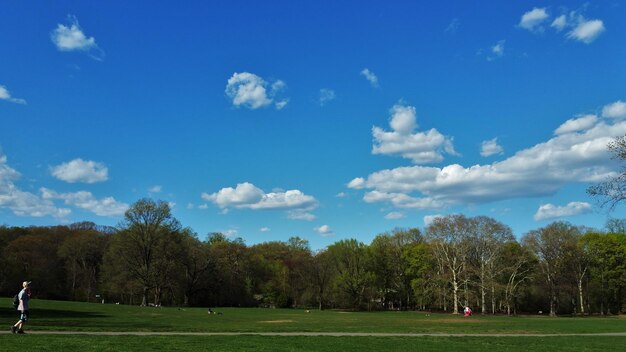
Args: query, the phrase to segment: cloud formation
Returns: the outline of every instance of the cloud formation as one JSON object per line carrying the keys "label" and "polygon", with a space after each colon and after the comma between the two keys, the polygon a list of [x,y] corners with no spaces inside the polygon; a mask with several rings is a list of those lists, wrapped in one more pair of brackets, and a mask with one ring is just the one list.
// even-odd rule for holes
{"label": "cloud formation", "polygon": [[295,219],[312,220],[313,215],[308,212],[318,208],[318,201],[313,197],[305,194],[299,190],[291,190],[266,193],[251,183],[245,182],[238,184],[235,188],[229,187],[223,188],[217,192],[210,194],[204,192],[201,196],[204,200],[212,202],[219,207],[223,209],[234,208],[241,209],[264,210],[287,210],[289,219]]}
{"label": "cloud formation", "polygon": [[[282,80],[277,80],[270,84],[262,78],[252,73],[246,72],[239,73],[235,72],[228,80],[225,92],[228,97],[231,98],[234,106],[238,107],[242,106],[253,110],[270,105],[274,100],[277,94],[286,88],[286,84]],[[275,106],[279,111],[288,104],[289,99],[282,99],[275,102]]]}
{"label": "cloud formation", "polygon": [[547,14],[546,8],[533,8],[533,9],[523,14],[518,25],[522,28],[526,29],[530,31],[543,31],[543,27],[542,25],[549,17],[548,12]]}
{"label": "cloud formation", "polygon": [[[425,209],[436,209],[458,204],[478,204],[507,199],[533,197],[552,195],[567,183],[577,183],[596,182],[616,174],[617,166],[611,159],[606,145],[614,138],[626,134],[626,121],[618,121],[597,119],[595,123],[578,123],[575,119],[567,121],[558,128],[555,137],[547,141],[517,152],[507,159],[486,165],[477,165],[466,167],[456,164],[452,164],[441,168],[418,166],[401,167],[374,172],[366,178],[358,177],[348,183],[348,187],[354,189],[368,189],[362,200],[369,203],[382,202],[389,203],[398,208]],[[585,118],[587,122],[594,119]]]}
{"label": "cloud formation", "polygon": [[65,204],[77,207],[91,212],[99,216],[122,216],[129,207],[128,204],[116,201],[113,197],[107,197],[100,199],[96,199],[91,192],[86,191],[82,191],[71,193],[58,193],[52,190],[45,188],[41,188],[42,198],[46,200],[63,200]]}
{"label": "cloud formation", "polygon": [[365,68],[359,73],[363,76],[369,81],[372,87],[378,87],[379,85],[378,81],[378,77],[371,71],[367,68]]}
{"label": "cloud formation", "polygon": [[12,97],[10,93],[6,87],[2,85],[0,85],[0,100],[3,100],[14,103],[26,105],[26,101],[23,99],[16,98]]}
{"label": "cloud formation", "polygon": [[319,103],[322,107],[328,103],[336,98],[336,95],[334,90],[326,88],[322,88],[319,92]]}
{"label": "cloud formation", "polygon": [[108,169],[102,162],[89,161],[85,161],[79,158],[73,160],[51,168],[52,175],[58,179],[70,183],[74,183],[78,182],[91,184],[94,183],[106,181],[108,178]]}
{"label": "cloud formation", "polygon": [[374,141],[372,152],[374,154],[391,155],[397,155],[409,159],[416,164],[439,162],[443,160],[443,153],[454,155],[458,155],[454,149],[452,138],[446,137],[435,129],[431,129],[425,132],[419,132],[413,133],[417,127],[415,107],[398,104],[390,109],[391,117],[389,123],[392,131],[386,131],[379,127],[372,127],[372,133]]}
{"label": "cloud formation", "polygon": [[480,154],[481,156],[486,157],[498,154],[502,154],[504,150],[502,146],[500,146],[497,142],[497,138],[495,138],[490,140],[484,141],[481,144],[481,150]]}
{"label": "cloud formation", "polygon": [[6,208],[12,211],[15,215],[36,217],[51,216],[61,218],[68,216],[72,210],[65,208],[58,208],[49,200],[43,199],[32,193],[23,191],[14,183],[22,177],[19,172],[12,168],[7,163],[7,157],[0,152],[0,208]]}
{"label": "cloud formation", "polygon": [[400,219],[405,217],[405,214],[401,212],[391,212],[387,214],[386,214],[384,218],[388,220],[393,220]]}
{"label": "cloud formation", "polygon": [[101,61],[104,53],[97,45],[94,37],[88,37],[80,26],[76,17],[72,15],[68,15],[69,25],[58,24],[56,29],[53,30],[50,35],[52,41],[59,51],[69,52],[74,51],[80,51],[90,53],[90,56]]}
{"label": "cloud formation", "polygon": [[578,215],[592,212],[592,205],[586,202],[571,202],[564,206],[556,206],[550,203],[541,205],[534,216],[535,221],[547,220],[551,220],[565,217]]}
{"label": "cloud formation", "polygon": [[333,232],[331,228],[327,225],[322,225],[322,226],[314,228],[315,231],[319,234],[325,237],[331,235]]}
{"label": "cloud formation", "polygon": [[604,117],[616,119],[622,119],[626,118],[626,103],[620,100],[613,103],[605,105],[602,110],[602,116]]}

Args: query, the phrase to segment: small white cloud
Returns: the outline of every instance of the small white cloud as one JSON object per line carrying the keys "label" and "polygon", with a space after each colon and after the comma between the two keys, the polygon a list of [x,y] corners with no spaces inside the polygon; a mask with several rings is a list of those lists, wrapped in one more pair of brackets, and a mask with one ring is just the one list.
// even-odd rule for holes
{"label": "small white cloud", "polygon": [[[242,106],[254,110],[272,104],[277,93],[285,89],[286,85],[283,81],[278,80],[270,84],[260,77],[252,73],[246,72],[239,73],[235,72],[232,77],[228,80],[225,93],[231,99],[234,106],[238,107]],[[281,99],[275,103],[276,108],[280,110],[287,105],[289,99]]]}
{"label": "small white cloud", "polygon": [[373,87],[378,87],[379,85],[378,81],[378,77],[372,72],[367,68],[365,68],[359,73],[363,76],[368,80]]}
{"label": "small white cloud", "polygon": [[202,193],[201,197],[205,200],[212,202],[223,209],[233,208],[259,210],[287,210],[289,219],[299,219],[310,220],[314,215],[307,213],[317,208],[318,204],[317,200],[313,197],[305,194],[299,190],[291,190],[266,193],[252,184],[247,182],[238,184],[235,188],[230,187],[224,188],[212,194]]}
{"label": "small white cloud", "polygon": [[[452,155],[458,155],[454,149],[452,138],[444,136],[434,128],[424,132],[413,132],[417,126],[415,108],[411,106],[406,106],[399,104],[395,104],[390,111],[392,115],[389,123],[392,131],[388,132],[379,127],[373,127],[372,132],[374,143],[372,150],[372,154],[391,155],[399,155],[404,158],[411,159],[413,163],[417,164],[437,162],[443,161],[443,152]],[[351,182],[350,188],[356,188],[356,179]]]}
{"label": "small white cloud", "polygon": [[177,203],[175,202],[169,201],[168,204],[170,208],[170,209],[174,209],[176,207]]}
{"label": "small white cloud", "polygon": [[388,220],[393,220],[400,219],[405,217],[405,214],[400,212],[391,212],[386,215],[385,216],[384,218]]}
{"label": "small white cloud", "polygon": [[91,184],[94,183],[106,181],[108,178],[108,169],[102,162],[89,161],[85,161],[79,158],[78,158],[71,161],[52,167],[52,175],[58,179],[70,183],[74,183],[78,182]]}
{"label": "small white cloud", "polygon": [[268,227],[261,227],[259,231],[264,233],[269,232],[272,230]]}
{"label": "small white cloud", "polygon": [[26,105],[26,101],[23,99],[16,98],[12,97],[10,93],[6,87],[2,85],[0,85],[0,100],[3,100],[8,101],[14,103]]}
{"label": "small white cloud", "polygon": [[203,209],[208,209],[208,204],[205,203],[200,205],[199,204],[198,209],[202,209],[205,210]]}
{"label": "small white cloud", "polygon": [[288,104],[289,100],[290,99],[285,99],[280,101],[279,101],[275,103],[275,106],[277,110],[282,110]]}
{"label": "small white cloud", "polygon": [[568,24],[567,20],[567,16],[563,15],[562,15],[558,17],[552,22],[551,27],[555,28],[558,32],[562,31]]}
{"label": "small white cloud", "polygon": [[590,213],[592,209],[591,204],[584,202],[571,202],[564,206],[556,206],[552,204],[547,204],[541,205],[534,216],[534,219],[537,221],[555,219],[565,217],[578,215],[588,213]]}
{"label": "small white cloud", "polygon": [[457,31],[460,25],[460,20],[459,22],[458,18],[454,18],[446,28],[444,32],[450,34],[456,34]]}
{"label": "small white cloud", "polygon": [[425,226],[429,226],[435,219],[444,217],[445,216],[440,214],[436,214],[434,215],[430,215],[424,216],[423,221]]}
{"label": "small white cloud", "polygon": [[325,88],[321,89],[320,88],[319,97],[319,104],[322,106],[326,105],[329,102],[335,99],[336,97],[334,90]]}
{"label": "small white cloud", "polygon": [[599,35],[605,31],[603,21],[599,20],[586,20],[581,17],[578,23],[567,35],[568,38],[574,39],[582,42],[586,44],[592,43]]}
{"label": "small white cloud", "polygon": [[86,36],[79,24],[77,18],[69,14],[68,18],[71,25],[67,26],[62,24],[58,24],[56,29],[51,32],[51,39],[59,51],[63,51],[67,52],[74,51],[90,52],[93,59],[101,60],[105,53],[100,49],[96,43],[95,38]]}
{"label": "small white cloud", "polygon": [[156,185],[152,187],[147,191],[150,193],[160,193],[162,190],[162,186],[160,185]]}
{"label": "small white cloud", "polygon": [[341,192],[337,194],[336,193],[335,197],[340,198],[345,198],[347,197],[347,193],[343,192]]}
{"label": "small white cloud", "polygon": [[116,201],[113,197],[106,197],[102,199],[96,199],[91,192],[86,191],[82,191],[71,193],[58,193],[52,190],[45,188],[41,188],[40,191],[43,199],[48,200],[58,199],[63,200],[66,204],[90,211],[99,216],[122,216],[129,207],[128,204]]}
{"label": "small white cloud", "polygon": [[569,133],[582,131],[587,130],[595,126],[598,121],[597,115],[585,115],[585,116],[569,119],[555,130],[555,135],[559,135]]}
{"label": "small white cloud", "polygon": [[527,12],[523,14],[518,25],[522,28],[526,29],[532,32],[536,32],[543,31],[543,27],[542,24],[547,20],[549,16],[545,8],[533,8],[532,10]]}
{"label": "small white cloud", "polygon": [[322,225],[322,226],[314,228],[315,231],[321,235],[325,237],[328,236],[330,236],[333,232],[329,226],[327,225]]}
{"label": "small white cloud", "polygon": [[494,56],[497,57],[502,57],[504,54],[505,47],[504,46],[505,44],[505,40],[501,40],[493,46],[491,47],[491,51]]}
{"label": "small white cloud", "polygon": [[240,235],[237,229],[229,229],[222,232],[222,233],[225,237],[229,238],[233,238],[240,237]]}
{"label": "small white cloud", "polygon": [[626,118],[626,103],[620,100],[613,103],[605,105],[602,110],[602,116],[608,118],[621,119]]}
{"label": "small white cloud", "polygon": [[312,221],[316,219],[315,215],[305,210],[295,209],[297,210],[291,210],[287,212],[287,218],[294,220],[297,220]]}
{"label": "small white cloud", "polygon": [[504,150],[502,146],[498,145],[497,140],[497,138],[494,138],[494,139],[482,142],[480,155],[484,157],[492,156],[493,155],[498,154],[502,154]]}
{"label": "small white cloud", "polygon": [[365,179],[361,177],[357,177],[349,182],[347,186],[348,188],[355,189],[363,189],[365,186]]}
{"label": "small white cloud", "polygon": [[188,203],[186,207],[188,209],[190,210],[195,208],[193,207],[195,207],[193,203]]}

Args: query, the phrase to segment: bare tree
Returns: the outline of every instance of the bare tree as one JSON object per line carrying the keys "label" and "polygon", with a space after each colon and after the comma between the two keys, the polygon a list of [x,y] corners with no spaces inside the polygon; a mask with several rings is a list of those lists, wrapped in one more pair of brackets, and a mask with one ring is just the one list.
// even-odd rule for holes
{"label": "bare tree", "polygon": [[[601,207],[608,206],[610,212],[613,210],[617,204],[626,199],[626,166],[623,166],[621,173],[598,184],[591,186],[587,189],[587,193],[592,196],[599,198],[600,205]],[[626,135],[616,138],[607,145],[608,149],[613,155],[611,159],[623,161],[626,161]]]}

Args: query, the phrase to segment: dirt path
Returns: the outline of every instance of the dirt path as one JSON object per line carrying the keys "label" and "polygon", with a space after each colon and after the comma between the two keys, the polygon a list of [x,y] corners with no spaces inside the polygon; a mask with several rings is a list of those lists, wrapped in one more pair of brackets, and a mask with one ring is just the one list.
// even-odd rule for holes
{"label": "dirt path", "polygon": [[[32,331],[27,331],[27,334],[46,335],[85,335],[108,336],[239,336],[243,335],[260,336],[282,336],[286,337],[295,336],[318,336],[341,337],[447,337],[556,337],[579,336],[589,336],[626,337],[626,332],[610,333],[581,333],[577,334],[573,333],[539,334],[467,334],[463,333],[459,334],[449,333],[361,333],[339,332],[143,332],[139,331],[135,332],[109,332],[97,331],[93,332],[83,331],[56,331],[34,330]],[[7,331],[4,333],[11,333]]]}

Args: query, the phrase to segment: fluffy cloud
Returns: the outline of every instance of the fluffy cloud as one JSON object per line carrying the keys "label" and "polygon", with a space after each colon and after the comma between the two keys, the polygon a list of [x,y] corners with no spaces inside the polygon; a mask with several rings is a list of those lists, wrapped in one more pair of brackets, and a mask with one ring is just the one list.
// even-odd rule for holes
{"label": "fluffy cloud", "polygon": [[156,185],[147,190],[150,193],[160,193],[162,190],[162,186],[160,185]]}
{"label": "fluffy cloud", "polygon": [[562,15],[558,17],[552,22],[551,27],[555,28],[558,32],[559,32],[564,29],[567,25],[567,17],[564,15]]}
{"label": "fluffy cloud", "polygon": [[542,31],[543,29],[542,24],[547,20],[549,16],[545,8],[533,8],[533,9],[523,14],[518,25],[522,28],[526,29],[530,31]]}
{"label": "fluffy cloud", "polygon": [[329,102],[335,99],[336,97],[334,90],[325,88],[319,90],[319,104],[322,106],[326,105]]}
{"label": "fluffy cloud", "polygon": [[252,184],[246,182],[237,185],[235,188],[230,187],[224,188],[212,194],[202,193],[201,197],[205,200],[212,202],[222,209],[232,208],[262,210],[285,210],[289,211],[288,216],[291,219],[299,219],[310,220],[313,215],[308,212],[317,208],[318,204],[317,200],[313,197],[305,194],[299,190],[291,190],[266,193]]}
{"label": "fluffy cloud", "polygon": [[378,77],[371,71],[367,68],[365,68],[359,73],[363,76],[368,80],[373,87],[378,87],[379,85],[378,81]]}
{"label": "fluffy cloud", "polygon": [[494,139],[482,142],[480,155],[484,157],[486,157],[497,154],[502,154],[503,150],[502,146],[498,145],[497,140],[497,138],[494,138]]}
{"label": "fluffy cloud", "polygon": [[536,221],[557,219],[559,218],[583,214],[591,212],[592,208],[591,204],[584,202],[571,202],[564,206],[556,206],[552,204],[547,204],[541,205],[533,217]]}
{"label": "fluffy cloud", "polygon": [[74,183],[79,182],[91,184],[108,180],[108,168],[103,163],[91,161],[85,161],[79,158],[66,163],[53,167],[52,168],[52,175],[58,179],[62,180],[69,183]]}
{"label": "fluffy cloud", "polygon": [[26,100],[17,98],[12,97],[10,93],[6,87],[2,85],[0,85],[0,100],[3,100],[19,104],[26,104]]}
{"label": "fluffy cloud", "polygon": [[626,121],[603,120],[592,124],[574,120],[565,123],[559,128],[561,133],[549,140],[518,152],[506,159],[492,164],[466,167],[456,164],[449,165],[442,168],[418,166],[402,167],[374,172],[366,178],[355,178],[347,185],[351,189],[368,189],[363,198],[367,203],[382,202],[390,203],[398,208],[427,209],[435,209],[457,204],[478,204],[506,199],[552,195],[568,182],[596,182],[616,174],[617,165],[610,160],[607,144],[615,137],[626,134]]}
{"label": "fluffy cloud", "polygon": [[67,52],[72,51],[79,51],[88,52],[92,58],[99,60],[104,56],[104,52],[97,45],[94,37],[89,37],[84,33],[75,16],[69,15],[68,19],[70,23],[69,26],[58,24],[56,29],[53,30],[50,35],[52,41],[59,51],[63,51]]}
{"label": "fluffy cloud", "polygon": [[116,201],[113,197],[106,197],[102,199],[96,199],[91,192],[86,191],[82,191],[71,193],[58,193],[52,190],[45,188],[41,188],[42,198],[48,200],[63,200],[66,205],[70,205],[87,210],[99,216],[122,216],[129,207],[128,204]]}
{"label": "fluffy cloud", "polygon": [[610,104],[604,105],[602,112],[602,116],[605,117],[617,119],[621,119],[626,118],[626,103],[620,100]]}
{"label": "fluffy cloud", "polygon": [[438,214],[434,215],[430,215],[424,216],[423,221],[425,226],[429,226],[435,219],[444,217],[444,215]]}
{"label": "fluffy cloud", "polygon": [[314,228],[314,230],[318,233],[323,236],[328,236],[332,234],[333,232],[331,228],[327,225],[322,225],[322,226]]}
{"label": "fluffy cloud", "polygon": [[453,155],[458,155],[455,151],[453,146],[452,139],[443,135],[433,128],[428,131],[413,133],[417,126],[415,108],[411,106],[395,105],[391,110],[390,126],[392,131],[388,132],[379,127],[373,127],[372,131],[374,142],[372,154],[395,155],[399,155],[405,158],[410,159],[417,164],[439,162],[443,160],[443,152]]}
{"label": "fluffy cloud", "polygon": [[599,20],[589,20],[581,19],[571,31],[567,34],[568,38],[574,39],[582,42],[586,44],[589,44],[595,40],[601,33],[605,31],[603,21]]}
{"label": "fluffy cloud", "polygon": [[557,135],[569,133],[583,130],[587,130],[593,126],[599,121],[596,115],[585,115],[585,116],[574,118],[568,120],[556,129],[554,133]]}
{"label": "fluffy cloud", "polygon": [[21,176],[19,172],[12,168],[7,163],[7,157],[0,152],[0,208],[8,208],[15,214],[19,216],[30,216],[34,217],[53,216],[59,218],[65,217],[71,213],[71,210],[66,208],[58,208],[49,200],[43,199],[36,195],[29,192],[24,192],[17,187],[14,182],[20,179]]}
{"label": "fluffy cloud", "polygon": [[[243,106],[254,110],[272,104],[277,93],[285,89],[286,85],[283,81],[278,80],[270,84],[262,78],[252,73],[246,72],[234,73],[232,77],[228,80],[226,88],[226,95],[231,98],[234,106]],[[279,110],[285,107],[288,103],[288,99],[282,99],[275,103],[276,108]]]}

